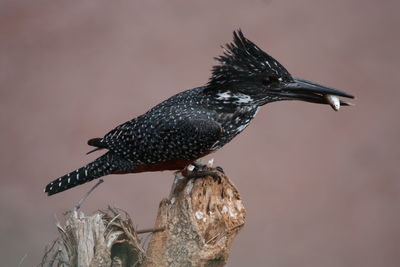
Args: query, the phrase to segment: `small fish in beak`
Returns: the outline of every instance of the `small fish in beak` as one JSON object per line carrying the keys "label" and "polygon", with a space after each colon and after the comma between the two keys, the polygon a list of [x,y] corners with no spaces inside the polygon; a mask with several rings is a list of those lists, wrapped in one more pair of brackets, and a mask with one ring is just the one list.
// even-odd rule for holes
{"label": "small fish in beak", "polygon": [[324,95],[324,97],[329,104],[335,111],[339,111],[340,107],[340,101],[338,97],[334,95],[332,95],[326,94],[328,95]]}

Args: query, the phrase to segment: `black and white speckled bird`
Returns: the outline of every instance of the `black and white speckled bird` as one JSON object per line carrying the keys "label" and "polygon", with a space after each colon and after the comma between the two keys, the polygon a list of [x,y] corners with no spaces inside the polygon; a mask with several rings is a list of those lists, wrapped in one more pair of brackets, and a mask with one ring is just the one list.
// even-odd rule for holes
{"label": "black and white speckled bird", "polygon": [[226,45],[223,55],[217,58],[218,64],[212,68],[212,75],[207,85],[182,92],[168,99],[154,107],[144,114],[115,128],[102,138],[95,138],[88,141],[89,145],[96,147],[95,150],[106,149],[106,153],[87,165],[60,178],[55,180],[46,186],[45,191],[49,196],[109,174],[135,173],[148,171],[181,170],[198,159],[221,148],[246,128],[256,114],[260,107],[268,103],[284,100],[300,100],[323,104],[332,104],[326,96],[334,97],[337,105],[349,105],[350,103],[338,99],[337,96],[353,98],[353,96],[341,91],[301,79],[293,77],[280,63],[263,51],[256,45],[245,37],[240,30],[233,33],[233,42]]}

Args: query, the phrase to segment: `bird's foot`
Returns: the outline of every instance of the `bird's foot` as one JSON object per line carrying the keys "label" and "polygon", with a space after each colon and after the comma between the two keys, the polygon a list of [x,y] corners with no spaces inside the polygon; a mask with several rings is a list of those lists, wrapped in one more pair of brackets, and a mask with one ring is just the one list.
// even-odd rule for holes
{"label": "bird's foot", "polygon": [[[221,178],[218,173],[214,171],[209,169],[210,168],[209,164],[204,164],[200,162],[193,162],[186,168],[187,170],[186,172],[182,172],[182,173],[186,178],[191,179],[203,178],[207,176],[209,176],[213,177],[213,179],[219,183],[221,183]],[[219,172],[224,173],[222,168],[218,166],[218,167],[214,168]]]}
{"label": "bird's foot", "polygon": [[[204,164],[199,161],[195,161],[191,163],[195,168],[195,169],[199,170],[204,169],[208,167],[208,168],[212,168],[214,160],[215,159],[210,159],[207,164]],[[220,166],[216,166],[215,169],[220,172],[224,174],[225,174],[223,168]]]}
{"label": "bird's foot", "polygon": [[189,179],[193,179],[204,178],[207,176],[209,176],[213,177],[213,179],[219,183],[221,183],[221,179],[219,175],[216,173],[210,170],[195,170],[191,171],[187,172],[189,173],[184,174],[185,177]]}

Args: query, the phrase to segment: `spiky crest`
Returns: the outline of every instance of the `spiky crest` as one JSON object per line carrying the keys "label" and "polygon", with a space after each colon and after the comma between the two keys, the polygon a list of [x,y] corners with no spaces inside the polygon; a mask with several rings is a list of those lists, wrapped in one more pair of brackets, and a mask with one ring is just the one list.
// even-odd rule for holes
{"label": "spiky crest", "polygon": [[233,32],[233,42],[225,45],[223,55],[215,58],[220,64],[216,65],[212,69],[212,75],[207,86],[212,89],[228,86],[237,82],[243,82],[250,81],[257,76],[282,78],[282,80],[287,80],[291,79],[291,76],[287,70],[277,61],[262,50],[255,44],[246,38],[244,36],[240,29]]}

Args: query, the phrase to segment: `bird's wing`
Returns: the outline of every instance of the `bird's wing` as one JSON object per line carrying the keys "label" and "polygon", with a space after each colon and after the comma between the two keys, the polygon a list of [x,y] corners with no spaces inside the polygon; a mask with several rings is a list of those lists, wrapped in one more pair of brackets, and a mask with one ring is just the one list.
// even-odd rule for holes
{"label": "bird's wing", "polygon": [[123,157],[139,163],[151,163],[160,162],[177,159],[186,159],[191,160],[199,157],[210,151],[213,145],[220,137],[223,131],[221,125],[217,122],[204,116],[193,117],[187,116],[179,116],[178,118],[166,120],[162,118],[156,118],[144,120],[140,118],[136,120],[128,122],[118,127],[105,136],[103,140],[107,144],[107,148]]}

